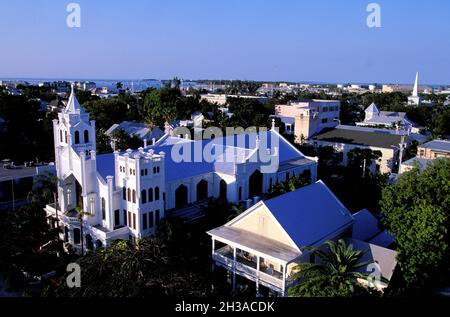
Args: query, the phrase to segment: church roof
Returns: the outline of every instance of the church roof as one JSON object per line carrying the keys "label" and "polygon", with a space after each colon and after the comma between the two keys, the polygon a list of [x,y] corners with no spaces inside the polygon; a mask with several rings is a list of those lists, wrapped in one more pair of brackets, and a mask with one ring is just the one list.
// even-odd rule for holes
{"label": "church roof", "polygon": [[[273,131],[267,131],[265,132],[253,133],[241,135],[237,135],[209,140],[191,141],[183,139],[172,137],[167,138],[164,142],[158,145],[149,147],[143,151],[146,152],[153,150],[157,154],[161,152],[165,152],[165,177],[166,181],[173,181],[216,171],[232,175],[235,171],[235,165],[245,162],[256,149],[257,136],[260,140],[260,148],[270,148],[277,143],[278,151],[279,164],[303,159],[305,165],[314,162],[306,157],[279,134]],[[108,175],[114,175],[114,154],[97,155],[97,167],[100,174],[104,179]],[[207,160],[202,154],[200,158],[196,157],[197,150],[201,149],[202,153],[212,153],[212,160]],[[178,160],[176,156],[184,156],[186,150],[188,160]],[[262,162],[261,165],[270,164],[270,162]],[[184,142],[176,142],[176,140],[181,140]],[[227,159],[223,160],[224,154]],[[137,151],[132,154],[140,153]]]}
{"label": "church roof", "polygon": [[72,85],[71,89],[71,93],[66,107],[65,109],[65,113],[76,113],[80,114],[85,112],[84,110],[79,103],[76,97],[74,90],[74,85]]}

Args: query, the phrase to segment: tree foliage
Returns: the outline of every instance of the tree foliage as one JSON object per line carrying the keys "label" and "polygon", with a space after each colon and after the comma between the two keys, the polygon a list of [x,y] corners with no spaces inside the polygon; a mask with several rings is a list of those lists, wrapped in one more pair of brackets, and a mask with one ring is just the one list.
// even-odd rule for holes
{"label": "tree foliage", "polygon": [[295,190],[308,185],[311,184],[311,173],[309,170],[305,170],[301,176],[297,177],[293,177],[288,180],[276,184],[271,187],[268,194],[269,198],[272,198]]}
{"label": "tree foliage", "polygon": [[139,138],[138,137],[133,135],[133,136],[128,135],[124,130],[120,129],[118,129],[112,133],[111,139],[115,141],[115,147],[117,150],[138,149],[139,147],[143,147],[143,141]]}
{"label": "tree foliage", "polygon": [[397,259],[404,281],[405,290],[424,291],[430,287],[438,286],[449,281],[450,237],[449,231],[450,225],[450,159],[439,159],[422,172],[416,168],[402,175],[395,185],[387,187],[383,190],[381,204],[382,212],[385,218],[384,223],[390,233],[395,234],[398,254]]}

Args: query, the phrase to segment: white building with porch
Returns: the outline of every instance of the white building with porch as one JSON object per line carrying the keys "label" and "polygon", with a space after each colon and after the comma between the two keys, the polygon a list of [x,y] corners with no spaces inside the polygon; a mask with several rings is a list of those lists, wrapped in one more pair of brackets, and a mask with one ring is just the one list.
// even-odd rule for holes
{"label": "white building with porch", "polygon": [[[386,248],[363,241],[352,238],[352,230],[356,219],[321,180],[313,184],[266,201],[259,202],[223,226],[211,230],[207,232],[212,238],[212,259],[214,266],[224,267],[231,275],[232,287],[236,288],[236,277],[240,276],[255,283],[258,294],[263,286],[278,296],[286,296],[288,288],[296,283],[292,276],[296,273],[296,266],[302,262],[316,262],[308,251],[304,251],[302,247],[309,246],[320,248],[328,240],[336,241],[342,238],[359,248],[365,250],[364,260],[380,265],[381,275],[390,280],[396,263],[395,258],[395,252]],[[382,289],[388,285],[380,284],[375,287]]]}

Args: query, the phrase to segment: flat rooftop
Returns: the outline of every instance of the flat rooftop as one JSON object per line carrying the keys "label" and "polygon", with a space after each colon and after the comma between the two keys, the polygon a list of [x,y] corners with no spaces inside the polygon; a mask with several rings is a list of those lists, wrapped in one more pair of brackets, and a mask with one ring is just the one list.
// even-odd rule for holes
{"label": "flat rooftop", "polygon": [[391,149],[395,146],[399,146],[401,142],[401,135],[397,135],[389,133],[378,131],[365,131],[361,130],[340,128],[328,129],[324,130],[320,133],[312,138],[312,140],[323,141],[333,143],[341,143],[357,145],[374,147]]}
{"label": "flat rooftop", "polygon": [[0,182],[7,181],[12,179],[16,179],[35,176],[37,174],[36,167],[30,167],[18,166],[9,169],[2,166],[0,166]]}

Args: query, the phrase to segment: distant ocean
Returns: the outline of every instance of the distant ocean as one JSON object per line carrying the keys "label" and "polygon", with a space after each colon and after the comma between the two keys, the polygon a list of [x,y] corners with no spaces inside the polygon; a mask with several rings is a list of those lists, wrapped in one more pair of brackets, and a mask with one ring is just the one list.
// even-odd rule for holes
{"label": "distant ocean", "polygon": [[87,81],[94,82],[99,89],[101,87],[116,88],[116,82],[121,82],[124,89],[128,88],[135,91],[142,91],[148,88],[155,88],[157,89],[163,87],[162,81],[154,79],[134,80],[101,80],[83,79],[47,78],[43,79],[29,78],[5,78],[2,80],[9,81],[23,81],[27,82],[32,85],[36,85],[41,82],[65,81],[72,82],[82,82]]}

